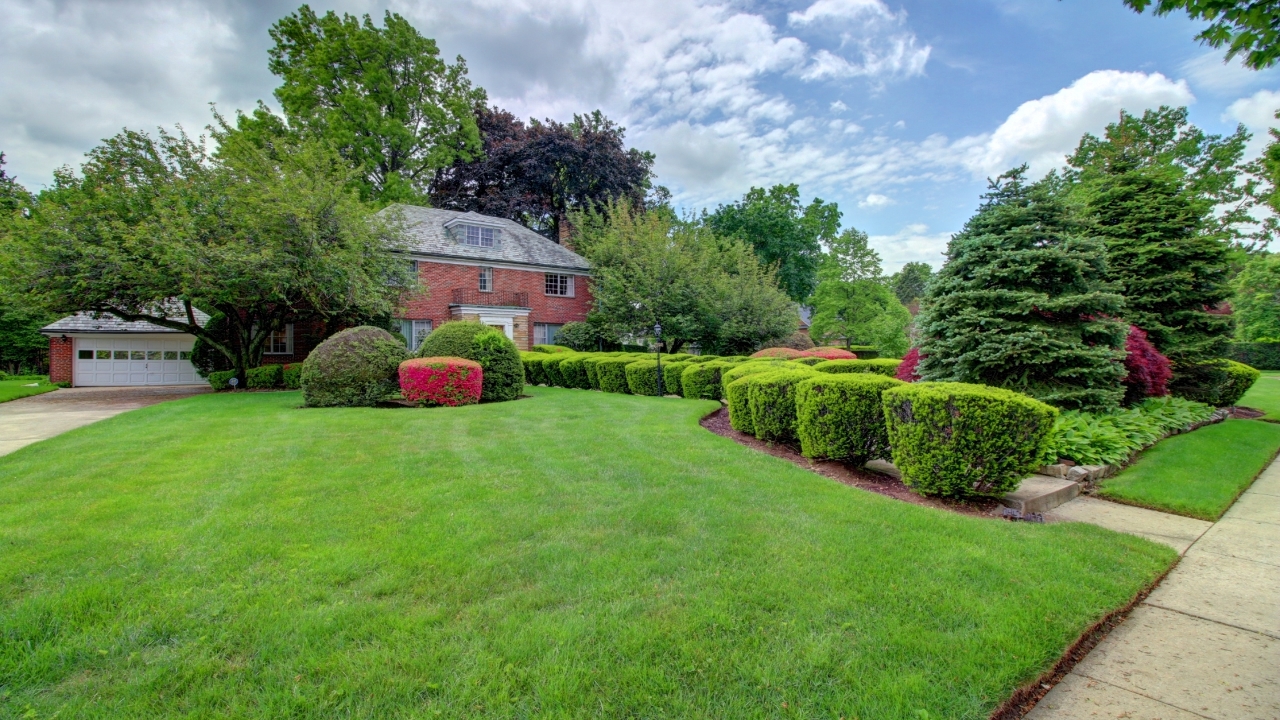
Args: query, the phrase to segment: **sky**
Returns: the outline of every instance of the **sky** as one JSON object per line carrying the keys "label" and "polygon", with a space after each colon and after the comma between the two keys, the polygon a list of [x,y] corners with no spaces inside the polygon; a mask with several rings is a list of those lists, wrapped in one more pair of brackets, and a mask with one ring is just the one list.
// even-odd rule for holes
{"label": "sky", "polygon": [[[1117,0],[816,0],[737,2],[722,0],[398,0],[370,2],[312,2],[312,8],[380,17],[388,10],[401,14],[438,43],[445,57],[464,56],[473,82],[487,90],[491,102],[524,117],[566,119],[598,108],[627,128],[627,143],[656,153],[656,181],[672,190],[677,207],[692,212],[736,200],[750,187],[795,182],[805,202],[814,197],[840,204],[844,226],[867,231],[890,273],[909,260],[941,265],[947,241],[975,211],[988,178],[1024,162],[1036,176],[1060,166],[1085,132],[1099,133],[1123,110],[1135,113],[1162,105],[1189,106],[1192,122],[1210,133],[1230,133],[1241,122],[1256,136],[1249,151],[1259,152],[1280,106],[1280,69],[1252,72],[1193,40],[1201,25],[1182,16],[1137,15]],[[86,151],[124,127],[147,130],[179,124],[196,133],[211,121],[211,103],[224,115],[272,102],[277,80],[267,69],[270,24],[297,9],[296,0],[101,0],[0,0],[0,143],[8,172],[33,191],[49,183],[55,167],[80,164]]]}

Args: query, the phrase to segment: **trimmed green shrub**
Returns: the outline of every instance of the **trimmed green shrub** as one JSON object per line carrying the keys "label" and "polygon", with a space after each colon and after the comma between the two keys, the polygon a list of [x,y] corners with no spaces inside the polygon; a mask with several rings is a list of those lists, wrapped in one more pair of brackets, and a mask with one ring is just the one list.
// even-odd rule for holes
{"label": "trimmed green shrub", "polygon": [[699,355],[695,356],[691,356],[688,360],[688,362],[698,364],[720,359],[719,356],[713,355]]}
{"label": "trimmed green shrub", "polygon": [[811,378],[814,374],[810,369],[800,370],[782,370],[748,376],[744,380],[747,386],[747,395],[753,431],[758,439],[779,442],[790,442],[796,439],[797,412],[795,395],[797,386],[801,381]]}
{"label": "trimmed green shrub", "polygon": [[398,373],[399,365],[408,355],[405,346],[384,329],[370,326],[359,326],[338,333],[325,340],[311,352],[303,364],[301,382],[305,405],[312,407],[358,406],[373,406],[399,388]]}
{"label": "trimmed green shrub", "polygon": [[1014,391],[974,384],[942,382],[920,382],[892,387],[883,392],[883,404],[894,465],[901,471],[903,482],[922,494],[948,497],[995,496],[1011,491],[1039,465],[1050,446],[1057,409]]}
{"label": "trimmed green shrub", "polygon": [[741,377],[724,385],[724,397],[727,403],[730,416],[731,427],[735,430],[749,434],[754,434],[754,428],[749,403],[749,386],[746,381],[749,377]]}
{"label": "trimmed green shrub", "polygon": [[588,381],[589,389],[596,390],[600,389],[597,363],[608,358],[600,355],[592,355],[583,358],[583,367]]}
{"label": "trimmed green shrub", "polygon": [[249,369],[247,373],[246,386],[251,389],[268,389],[281,386],[283,382],[283,367],[278,364],[271,364]]}
{"label": "trimmed green shrub", "polygon": [[686,361],[694,357],[693,355],[686,353],[673,353],[673,354],[662,355],[662,362],[665,363],[669,361],[674,362]]}
{"label": "trimmed green shrub", "polygon": [[285,388],[293,390],[300,389],[301,385],[301,377],[302,363],[289,363],[282,366],[282,383]]}
{"label": "trimmed green shrub", "polygon": [[212,371],[207,375],[207,379],[211,387],[214,391],[222,391],[231,390],[232,388],[229,384],[229,380],[237,375],[235,370]]}
{"label": "trimmed green shrub", "polygon": [[877,359],[865,360],[860,358],[856,360],[835,360],[825,361],[813,366],[819,372],[836,374],[853,373],[871,373],[894,378],[902,361],[891,359]]}
{"label": "trimmed green shrub", "polygon": [[592,389],[584,365],[589,356],[583,355],[573,355],[561,361],[557,366],[564,383],[564,387],[578,389]]}
{"label": "trimmed green shrub", "polygon": [[625,366],[625,371],[628,387],[631,394],[640,395],[655,396],[659,395],[657,364],[655,360],[644,359],[635,361]]}
{"label": "trimmed green shrub", "polygon": [[514,344],[503,332],[478,322],[466,321],[447,322],[429,334],[416,353],[416,357],[457,357],[478,362],[483,370],[483,386],[481,402],[510,401],[519,397],[525,382],[524,366],[519,353]]}
{"label": "trimmed green shrub", "polygon": [[889,444],[882,399],[882,391],[904,383],[895,379],[872,373],[859,373],[816,375],[797,384],[795,400],[797,417],[796,433],[800,441],[802,453],[807,457],[846,460],[862,465],[870,460],[889,456]]}
{"label": "trimmed green shrub", "polygon": [[664,361],[662,365],[664,388],[665,394],[673,394],[683,396],[683,388],[681,379],[683,371],[693,364],[687,361],[669,362]]}
{"label": "trimmed green shrub", "polygon": [[727,370],[722,373],[722,383],[726,389],[729,384],[743,377],[773,370],[792,369],[808,370],[807,366],[783,360],[765,359],[765,360],[745,362],[737,365]]}
{"label": "trimmed green shrub", "polygon": [[532,351],[548,354],[553,354],[573,352],[572,348],[558,345],[546,344],[532,345]]}
{"label": "trimmed green shrub", "polygon": [[566,360],[574,356],[567,353],[556,353],[550,355],[543,362],[543,372],[549,386],[564,387],[569,387],[560,371],[560,365]]}
{"label": "trimmed green shrub", "polygon": [[598,379],[599,389],[606,392],[623,393],[629,394],[630,390],[628,386],[626,366],[636,361],[629,357],[614,357],[600,360],[596,364]]}
{"label": "trimmed green shrub", "polygon": [[720,361],[713,361],[705,363],[693,364],[684,368],[681,374],[681,386],[683,397],[690,399],[720,400],[724,393],[721,381],[721,375],[724,370],[734,367],[733,364]]}
{"label": "trimmed green shrub", "polygon": [[858,359],[863,360],[878,359],[880,354],[879,350],[875,346],[861,345],[855,345],[845,349],[856,355]]}
{"label": "trimmed green shrub", "polygon": [[525,369],[526,381],[532,385],[546,385],[546,378],[542,363],[548,356],[542,353],[526,352],[521,354],[521,359]]}
{"label": "trimmed green shrub", "polygon": [[811,367],[823,362],[828,362],[824,358],[818,357],[800,357],[792,361]]}
{"label": "trimmed green shrub", "polygon": [[1225,360],[1228,380],[1220,390],[1217,404],[1221,406],[1234,406],[1261,376],[1260,371],[1245,364],[1231,360]]}

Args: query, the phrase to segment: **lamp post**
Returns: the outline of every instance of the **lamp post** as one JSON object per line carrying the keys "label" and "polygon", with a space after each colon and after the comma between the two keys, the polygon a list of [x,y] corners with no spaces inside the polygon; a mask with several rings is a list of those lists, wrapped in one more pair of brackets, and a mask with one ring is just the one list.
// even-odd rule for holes
{"label": "lamp post", "polygon": [[656,351],[657,349],[657,384],[659,397],[665,396],[663,381],[663,375],[661,367],[661,325],[656,322],[654,329],[657,342]]}

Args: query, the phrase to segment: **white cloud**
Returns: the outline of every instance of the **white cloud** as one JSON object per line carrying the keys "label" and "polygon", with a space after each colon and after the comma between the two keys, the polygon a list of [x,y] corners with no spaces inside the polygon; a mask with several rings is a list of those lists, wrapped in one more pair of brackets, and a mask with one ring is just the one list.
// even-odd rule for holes
{"label": "white cloud", "polygon": [[886,195],[874,193],[870,193],[857,203],[859,207],[868,208],[877,208],[889,205],[894,204],[894,201]]}
{"label": "white cloud", "polygon": [[1197,90],[1217,94],[1228,94],[1237,93],[1257,83],[1275,79],[1277,73],[1273,71],[1254,71],[1245,67],[1240,58],[1224,62],[1224,53],[1219,50],[1213,50],[1181,63],[1180,70]]}
{"label": "white cloud", "polygon": [[1280,108],[1280,91],[1261,90],[1248,97],[1238,99],[1229,106],[1223,116],[1224,121],[1234,121],[1245,124],[1253,136],[1246,148],[1246,157],[1258,156],[1272,139],[1269,129],[1280,128],[1280,120],[1276,119],[1275,114]]}
{"label": "white cloud", "polygon": [[899,18],[880,0],[818,0],[802,12],[792,12],[788,14],[788,24],[803,26],[821,20],[851,20],[866,19],[895,20]]}
{"label": "white cloud", "polygon": [[871,247],[879,252],[883,260],[884,272],[889,273],[895,272],[908,262],[924,262],[932,265],[935,269],[940,268],[945,260],[945,253],[947,245],[954,233],[950,232],[930,233],[927,224],[909,224],[893,235],[871,235],[867,241]]}
{"label": "white cloud", "polygon": [[1186,105],[1194,102],[1195,98],[1184,80],[1174,81],[1158,73],[1126,72],[1105,70],[1092,72],[1060,91],[1022,104],[992,134],[965,139],[964,143],[970,146],[964,163],[976,174],[995,175],[1021,162],[1029,163],[1032,177],[1064,165],[1063,158],[1077,146],[1082,135],[1087,132],[1097,133],[1117,118],[1121,109],[1135,112],[1163,105]]}
{"label": "white cloud", "polygon": [[844,112],[848,110],[848,106],[840,100],[836,100],[830,104],[830,109],[834,112],[840,113]]}

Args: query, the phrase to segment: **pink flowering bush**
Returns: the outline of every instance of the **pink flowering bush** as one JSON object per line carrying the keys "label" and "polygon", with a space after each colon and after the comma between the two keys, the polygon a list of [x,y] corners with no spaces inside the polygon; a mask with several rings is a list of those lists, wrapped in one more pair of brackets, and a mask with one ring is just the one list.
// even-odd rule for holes
{"label": "pink flowering bush", "polygon": [[1172,376],[1171,364],[1167,357],[1160,353],[1149,340],[1144,330],[1132,325],[1126,340],[1126,356],[1124,364],[1128,372],[1123,382],[1126,387],[1125,403],[1130,404],[1137,403],[1147,397],[1156,397],[1168,395],[1167,384]]}
{"label": "pink flowering bush", "polygon": [[457,406],[478,403],[481,397],[483,372],[481,365],[475,361],[454,357],[427,357],[407,360],[399,364],[399,379],[402,395],[406,400],[430,405]]}
{"label": "pink flowering bush", "polygon": [[843,348],[823,346],[801,352],[802,356],[807,357],[816,357],[825,360],[850,360],[857,359],[857,355]]}
{"label": "pink flowering bush", "polygon": [[918,382],[921,378],[918,372],[918,366],[920,359],[920,353],[918,348],[912,348],[902,360],[897,369],[895,375],[896,379],[906,382]]}
{"label": "pink flowering bush", "polygon": [[805,356],[806,352],[785,347],[774,347],[760,350],[750,356],[752,358],[772,358],[793,359]]}

